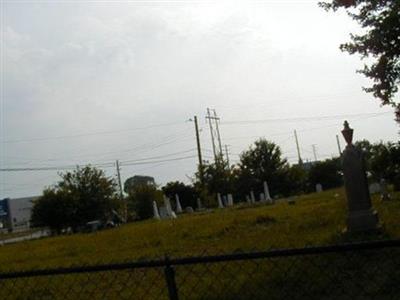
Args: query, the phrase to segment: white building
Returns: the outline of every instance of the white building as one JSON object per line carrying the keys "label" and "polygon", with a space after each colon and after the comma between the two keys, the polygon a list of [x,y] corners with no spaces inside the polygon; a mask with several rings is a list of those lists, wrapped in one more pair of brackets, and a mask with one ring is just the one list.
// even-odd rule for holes
{"label": "white building", "polygon": [[13,198],[15,199],[6,198],[0,201],[0,222],[2,225],[3,229],[7,228],[8,230],[13,232],[24,231],[28,230],[30,227],[30,222],[33,204],[33,201],[39,197],[25,197],[23,198]]}

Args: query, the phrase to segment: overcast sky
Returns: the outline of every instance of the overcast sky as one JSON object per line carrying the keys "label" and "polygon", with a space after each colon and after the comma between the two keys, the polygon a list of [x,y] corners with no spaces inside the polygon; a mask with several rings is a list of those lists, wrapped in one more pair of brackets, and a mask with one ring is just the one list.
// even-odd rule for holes
{"label": "overcast sky", "polygon": [[[355,71],[363,66],[359,58],[339,51],[339,44],[349,39],[349,33],[360,30],[343,12],[328,13],[318,7],[317,1],[268,1],[55,1],[1,1],[1,145],[0,162],[2,168],[60,167],[86,163],[105,164],[108,176],[115,176],[115,168],[110,164],[120,159],[122,179],[136,174],[152,175],[160,185],[172,180],[190,181],[197,164],[194,124],[188,120],[197,114],[201,131],[201,141],[204,159],[212,160],[210,133],[205,118],[207,107],[214,108],[221,119],[220,128],[223,145],[228,144],[231,162],[237,162],[239,154],[257,138],[262,136],[279,144],[290,163],[297,160],[293,130],[297,129],[303,159],[313,159],[312,145],[315,144],[317,157],[321,159],[337,155],[336,136],[347,118],[355,131],[355,139],[398,141],[398,130],[392,111],[361,90],[371,83]],[[0,172],[0,198],[39,195],[44,187],[57,182],[57,171]],[[144,158],[152,158],[150,164],[132,165]],[[161,161],[175,158],[180,160],[165,162]]]}

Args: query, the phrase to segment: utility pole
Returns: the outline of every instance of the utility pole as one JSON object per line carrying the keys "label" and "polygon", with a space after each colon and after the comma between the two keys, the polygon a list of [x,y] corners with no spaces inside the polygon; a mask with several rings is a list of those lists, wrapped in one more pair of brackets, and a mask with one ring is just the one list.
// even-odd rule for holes
{"label": "utility pole", "polygon": [[[221,138],[219,128],[218,121],[219,123],[219,118],[217,115],[215,110],[213,110],[213,116],[211,115],[210,110],[211,109],[207,108],[207,114],[206,119],[208,119],[209,123],[212,142],[214,155],[215,163],[217,163],[219,159],[223,159],[223,154]],[[216,138],[218,141],[218,146],[217,148],[216,142]]]}
{"label": "utility pole", "polygon": [[316,148],[316,144],[312,144],[312,148],[314,157],[314,162],[317,162]]}
{"label": "utility pole", "polygon": [[121,181],[120,170],[119,162],[120,161],[116,160],[116,166],[117,176],[119,188],[120,194],[120,198],[121,202],[123,202],[125,207],[124,208],[124,213],[125,223],[127,219],[127,204],[124,200],[123,194],[123,190]]}
{"label": "utility pole", "polygon": [[339,153],[339,157],[340,155],[341,157],[342,153],[340,142],[338,135],[336,135],[336,139]]}
{"label": "utility pole", "polygon": [[195,129],[196,133],[197,150],[198,154],[199,165],[199,169],[200,179],[201,183],[203,183],[203,169],[202,158],[200,140],[199,133],[197,116],[194,116]]}
{"label": "utility pole", "polygon": [[209,123],[211,137],[213,150],[214,158],[216,164],[217,161],[216,147],[215,144],[214,133],[212,123],[212,118],[210,113],[210,109],[208,107],[207,109],[207,114],[206,119],[208,119]]}
{"label": "utility pole", "polygon": [[218,123],[219,119],[217,116],[215,109],[213,110],[214,114],[214,120],[215,120],[217,136],[219,145],[220,154],[221,158],[223,157],[223,153],[220,134]]}
{"label": "utility pole", "polygon": [[230,168],[229,153],[228,152],[228,145],[225,144],[225,152],[228,168],[229,170]]}
{"label": "utility pole", "polygon": [[300,153],[300,149],[298,139],[296,130],[294,130],[294,133],[296,144],[298,156],[298,161],[299,165],[302,165],[303,162],[302,161]]}

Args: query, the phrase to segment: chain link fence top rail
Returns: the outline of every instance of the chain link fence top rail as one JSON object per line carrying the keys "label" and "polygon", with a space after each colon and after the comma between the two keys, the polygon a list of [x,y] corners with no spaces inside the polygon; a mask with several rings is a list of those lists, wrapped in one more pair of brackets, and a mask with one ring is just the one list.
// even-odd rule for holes
{"label": "chain link fence top rail", "polygon": [[239,253],[215,256],[190,257],[173,259],[166,258],[159,260],[53,269],[34,270],[19,272],[0,273],[0,299],[133,299],[282,299],[400,299],[400,240],[388,240],[329,246],[273,250],[262,252]]}

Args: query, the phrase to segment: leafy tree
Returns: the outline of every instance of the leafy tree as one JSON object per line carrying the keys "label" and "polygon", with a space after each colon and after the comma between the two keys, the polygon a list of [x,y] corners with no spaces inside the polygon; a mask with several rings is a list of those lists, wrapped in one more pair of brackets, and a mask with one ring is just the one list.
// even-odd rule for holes
{"label": "leafy tree", "polygon": [[134,192],[135,188],[136,188],[143,185],[156,186],[154,178],[150,176],[135,175],[135,176],[128,178],[124,183],[124,192],[130,194]]}
{"label": "leafy tree", "polygon": [[[175,194],[179,195],[180,202],[183,208],[186,207],[190,206],[192,207],[196,207],[196,200],[198,196],[198,192],[196,190],[194,186],[184,184],[183,182],[175,181],[173,182],[168,182],[162,189],[163,193],[168,197],[171,199],[175,199]],[[174,201],[171,202],[174,203]]]}
{"label": "leafy tree", "polygon": [[75,226],[75,212],[76,208],[74,202],[69,199],[67,194],[62,191],[53,189],[46,189],[43,194],[35,203],[32,211],[31,222],[34,227],[49,227],[57,233],[60,233],[62,229],[69,227]]}
{"label": "leafy tree", "polygon": [[281,183],[286,186],[286,190],[284,193],[285,195],[298,194],[306,191],[307,189],[307,171],[301,166],[297,164],[298,165],[293,165],[288,169],[285,182]]}
{"label": "leafy tree", "polygon": [[393,170],[393,176],[391,179],[392,182],[396,191],[400,191],[400,142],[395,143],[397,144],[392,144],[391,149],[390,147],[391,162],[391,166]]}
{"label": "leafy tree", "polygon": [[[151,185],[142,184],[137,186],[134,190],[132,190],[128,197],[128,208],[131,213],[129,217],[130,219],[134,218],[142,220],[147,219],[153,217],[153,201],[160,201],[160,193],[155,186]],[[135,215],[133,216],[132,211]]]}
{"label": "leafy tree", "polygon": [[67,172],[60,175],[62,179],[53,187],[46,189],[43,194],[34,205],[32,219],[34,224],[50,227],[58,231],[63,228],[70,227],[76,229],[84,225],[89,221],[96,220],[106,221],[111,218],[113,214],[113,210],[118,210],[119,206],[119,201],[117,200],[116,185],[115,181],[105,176],[104,171],[88,166],[82,168],[78,168],[72,172]]}
{"label": "leafy tree", "polygon": [[[232,179],[231,172],[226,162],[220,158],[216,162],[203,165],[203,184],[209,194],[214,194],[218,193],[225,194],[233,192],[233,184]],[[200,171],[196,173],[196,178],[199,183],[200,181]]]}
{"label": "leafy tree", "polygon": [[308,177],[309,191],[315,191],[316,184],[320,183],[324,189],[328,189],[338,187],[342,185],[343,183],[341,168],[341,163],[339,158],[334,158],[332,159],[328,159],[314,163],[309,170]]}
{"label": "leafy tree", "polygon": [[372,150],[372,145],[369,141],[364,139],[365,140],[358,141],[354,143],[355,147],[361,150],[364,156],[365,160],[367,160],[367,162],[370,158]]}
{"label": "leafy tree", "polygon": [[366,168],[369,172],[371,176],[372,180],[379,182],[381,179],[385,179],[390,183],[394,184],[396,190],[400,190],[400,142],[396,143],[390,143],[392,142],[385,143],[381,142],[379,143],[371,144],[367,141],[363,141],[363,143],[358,145],[362,149],[365,154],[366,162]]}
{"label": "leafy tree", "polygon": [[275,144],[264,139],[260,139],[246,151],[241,154],[240,158],[238,180],[238,184],[241,190],[242,189],[240,193],[248,193],[251,188],[256,192],[262,192],[263,186],[263,182],[267,181],[270,189],[273,194],[288,194],[287,181],[289,166],[286,160],[282,156],[281,148]]}
{"label": "leafy tree", "polygon": [[359,53],[362,58],[372,62],[370,65],[364,65],[364,69],[358,71],[375,82],[372,86],[364,89],[367,92],[373,93],[375,97],[380,99],[383,105],[390,105],[396,108],[396,112],[397,122],[400,122],[400,103],[396,102],[394,97],[398,90],[400,82],[400,18],[399,14],[400,8],[400,1],[396,0],[330,0],[332,1],[320,3],[323,8],[335,11],[340,8],[345,8],[350,16],[361,25],[364,30],[359,34],[351,34],[351,42],[339,46],[341,50],[352,54]]}

